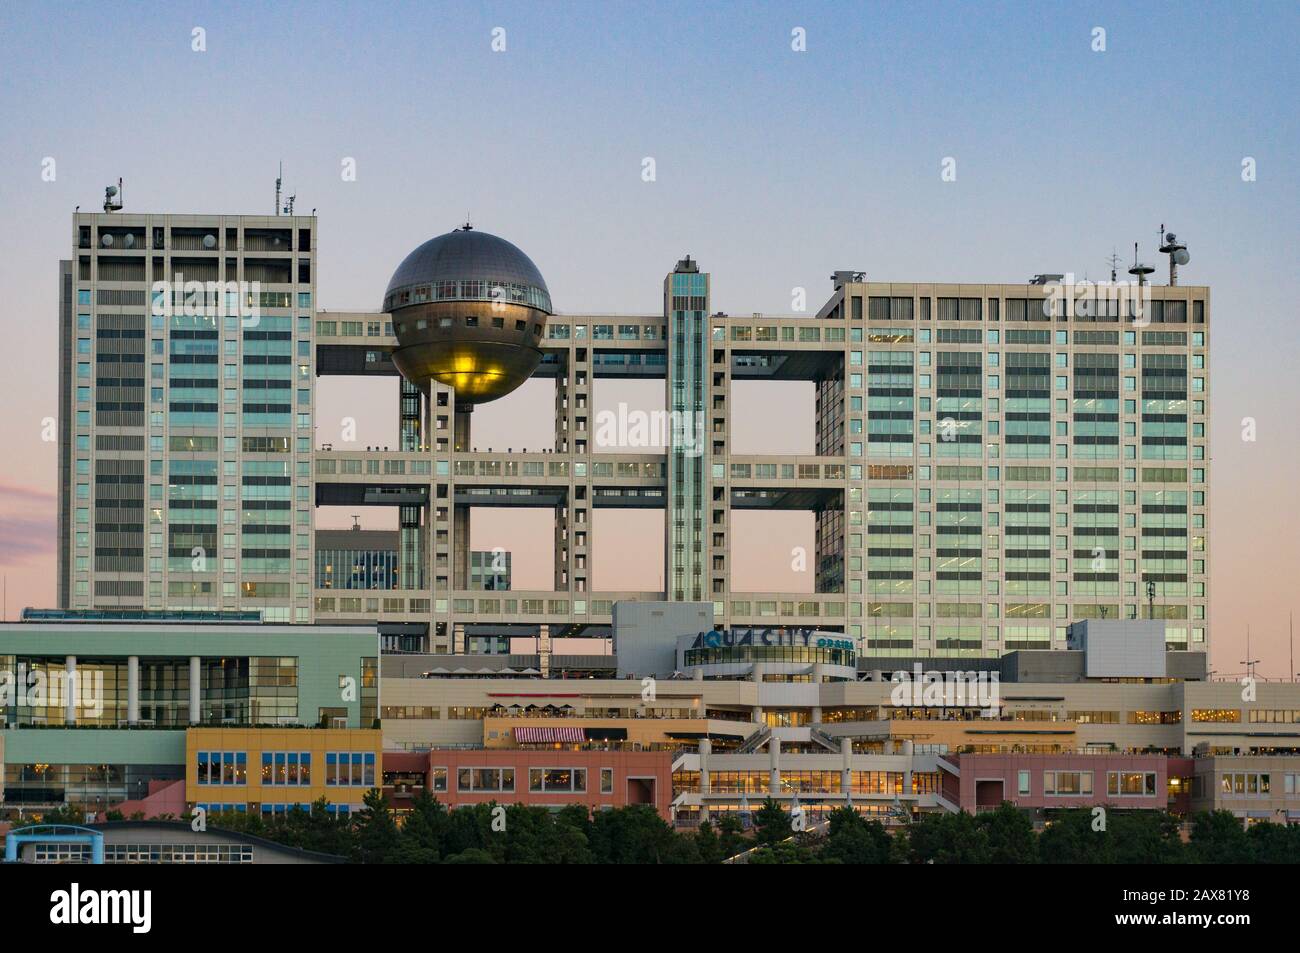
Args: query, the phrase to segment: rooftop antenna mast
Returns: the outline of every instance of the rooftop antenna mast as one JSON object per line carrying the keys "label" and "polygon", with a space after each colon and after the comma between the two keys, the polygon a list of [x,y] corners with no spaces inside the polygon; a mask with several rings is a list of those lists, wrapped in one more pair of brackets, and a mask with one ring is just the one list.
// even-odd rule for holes
{"label": "rooftop antenna mast", "polygon": [[1247,659],[1241,662],[1246,668],[1247,675],[1253,679],[1255,674],[1255,666],[1261,660],[1255,659],[1251,656],[1250,645],[1250,626],[1248,623],[1246,637],[1246,649]]}
{"label": "rooftop antenna mast", "polygon": [[1121,260],[1113,248],[1112,255],[1105,260],[1110,267],[1110,279],[1112,284],[1116,282],[1118,266]]}
{"label": "rooftop antenna mast", "polygon": [[108,213],[121,210],[123,206],[123,181],[120,177],[116,186],[111,185],[105,188],[105,198],[103,206],[105,212]]}
{"label": "rooftop antenna mast", "polygon": [[275,183],[275,213],[278,217],[280,213],[281,203],[282,175],[282,168],[283,164],[281,159],[279,166],[277,176]]}
{"label": "rooftop antenna mast", "polygon": [[1127,272],[1137,278],[1139,287],[1145,286],[1146,281],[1146,277],[1154,272],[1154,268],[1138,261],[1138,243],[1134,242],[1134,266]]}
{"label": "rooftop antenna mast", "polygon": [[1169,255],[1169,286],[1177,286],[1177,270],[1179,265],[1185,265],[1191,260],[1185,244],[1178,241],[1175,233],[1165,232],[1163,222],[1160,227],[1161,239],[1160,252]]}

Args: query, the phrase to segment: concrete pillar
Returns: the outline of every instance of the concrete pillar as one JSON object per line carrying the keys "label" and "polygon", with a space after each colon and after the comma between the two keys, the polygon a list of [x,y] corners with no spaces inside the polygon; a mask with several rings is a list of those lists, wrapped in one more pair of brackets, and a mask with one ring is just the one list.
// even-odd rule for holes
{"label": "concrete pillar", "polygon": [[756,723],[763,724],[764,721],[763,710],[760,706],[755,706],[751,708],[751,721]]}
{"label": "concrete pillar", "polygon": [[65,662],[64,695],[65,717],[66,724],[71,725],[76,724],[78,699],[77,659],[76,655],[66,655]]}
{"label": "concrete pillar", "polygon": [[699,764],[701,804],[699,815],[701,823],[709,819],[709,804],[703,797],[711,792],[711,785],[709,767],[709,756],[711,752],[711,742],[708,738],[700,739],[698,748],[699,758]]}
{"label": "concrete pillar", "polygon": [[770,772],[769,773],[769,793],[775,797],[781,790],[780,775],[780,750],[781,746],[779,738],[773,736],[768,742]]}
{"label": "concrete pillar", "polygon": [[812,706],[811,715],[811,720],[813,724],[821,724],[823,720],[823,713],[821,705]]}
{"label": "concrete pillar", "polygon": [[139,657],[133,655],[128,657],[128,694],[127,721],[129,725],[136,725],[139,721]]}
{"label": "concrete pillar", "polygon": [[548,623],[542,623],[539,627],[539,634],[537,642],[539,659],[539,669],[543,679],[550,677],[551,643]]}
{"label": "concrete pillar", "polygon": [[840,740],[841,760],[841,789],[847,798],[851,797],[852,779],[851,773],[852,763],[852,738],[843,736]]}
{"label": "concrete pillar", "polygon": [[755,662],[751,664],[751,678],[754,683],[758,684],[762,683],[766,667],[764,662]]}
{"label": "concrete pillar", "polygon": [[190,711],[189,718],[190,724],[201,724],[202,702],[201,682],[202,676],[201,657],[192,655],[189,660],[189,690],[190,702],[189,707]]}
{"label": "concrete pillar", "polygon": [[902,743],[902,753],[907,759],[906,766],[904,771],[903,788],[904,795],[910,795],[912,792],[912,784],[913,772],[912,770],[914,745],[911,740],[904,740]]}

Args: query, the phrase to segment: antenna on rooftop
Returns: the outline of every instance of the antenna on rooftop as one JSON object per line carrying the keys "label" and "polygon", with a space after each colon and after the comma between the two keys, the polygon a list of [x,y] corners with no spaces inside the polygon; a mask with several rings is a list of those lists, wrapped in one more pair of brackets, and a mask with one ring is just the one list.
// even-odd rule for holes
{"label": "antenna on rooftop", "polygon": [[1178,241],[1176,235],[1171,232],[1166,232],[1163,222],[1160,229],[1162,243],[1159,248],[1160,252],[1169,255],[1169,284],[1173,286],[1177,285],[1177,269],[1179,265],[1185,265],[1191,260],[1185,244]]}
{"label": "antenna on rooftop", "polygon": [[1105,260],[1110,267],[1110,279],[1112,283],[1116,283],[1118,266],[1121,260],[1113,248],[1112,255]]}
{"label": "antenna on rooftop", "polygon": [[105,187],[105,198],[103,207],[105,212],[108,213],[121,210],[123,206],[123,193],[122,188],[123,180],[119,178],[117,186],[112,185]]}
{"label": "antenna on rooftop", "polygon": [[1129,269],[1128,273],[1137,277],[1138,281],[1139,287],[1145,285],[1147,276],[1154,272],[1154,268],[1138,261],[1138,243],[1134,242],[1134,263],[1133,267]]}
{"label": "antenna on rooftop", "polygon": [[279,165],[277,175],[275,182],[275,213],[278,217],[280,213],[281,203],[282,175],[283,164],[281,159]]}

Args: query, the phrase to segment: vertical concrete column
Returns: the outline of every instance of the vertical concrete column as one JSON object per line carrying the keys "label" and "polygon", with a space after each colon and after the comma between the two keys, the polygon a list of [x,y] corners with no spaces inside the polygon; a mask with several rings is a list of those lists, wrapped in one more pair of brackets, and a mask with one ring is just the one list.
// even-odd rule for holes
{"label": "vertical concrete column", "polygon": [[[453,592],[448,594],[449,604],[454,604],[455,592],[469,590],[471,539],[471,510],[469,506],[455,504],[455,488],[453,482],[447,503],[451,509],[452,523],[450,584]],[[472,448],[471,428],[473,405],[456,403],[453,414],[453,448],[456,453],[470,452]],[[455,467],[453,454],[453,479]]]}
{"label": "vertical concrete column", "polygon": [[905,795],[910,795],[912,792],[913,769],[912,771],[914,746],[912,740],[904,740],[902,744],[902,753],[907,759],[906,766],[904,770],[903,789]]}
{"label": "vertical concrete column", "polygon": [[132,655],[128,657],[128,694],[127,721],[129,725],[136,725],[139,721],[139,656]]}
{"label": "vertical concrete column", "polygon": [[761,662],[753,662],[751,665],[751,680],[757,684],[761,684],[765,673],[765,663]]}
{"label": "vertical concrete column", "polygon": [[66,724],[71,725],[76,723],[78,699],[77,659],[76,655],[66,655],[65,662],[64,695],[65,717]]}
{"label": "vertical concrete column", "polygon": [[190,709],[189,718],[190,724],[200,724],[202,716],[202,690],[201,682],[202,674],[201,657],[192,655],[189,660],[189,687]]}
{"label": "vertical concrete column", "polygon": [[539,634],[537,642],[541,675],[542,679],[549,678],[550,666],[551,644],[549,630],[549,624],[544,623],[539,626]]}
{"label": "vertical concrete column", "polygon": [[701,796],[700,821],[703,822],[709,820],[709,804],[703,797],[711,792],[711,784],[709,766],[709,757],[711,753],[711,742],[708,738],[700,739],[698,748],[699,756],[700,792]]}
{"label": "vertical concrete column", "polygon": [[769,793],[774,796],[780,793],[781,788],[780,777],[780,762],[781,746],[779,738],[774,736],[768,741],[769,761]]}
{"label": "vertical concrete column", "polygon": [[812,707],[811,714],[811,720],[813,724],[821,724],[823,721],[823,711],[821,705],[816,705]]}
{"label": "vertical concrete column", "polygon": [[852,779],[852,738],[843,736],[840,740],[841,760],[841,788],[847,800],[851,797]]}

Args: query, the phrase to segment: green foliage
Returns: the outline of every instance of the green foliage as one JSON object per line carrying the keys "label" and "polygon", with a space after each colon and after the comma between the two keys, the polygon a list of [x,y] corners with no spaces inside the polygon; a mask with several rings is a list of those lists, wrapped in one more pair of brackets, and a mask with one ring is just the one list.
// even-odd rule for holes
{"label": "green foliage", "polygon": [[849,864],[878,864],[889,863],[891,856],[891,838],[879,820],[865,818],[857,812],[849,808],[841,808],[830,814],[826,839],[819,856],[821,861]]}
{"label": "green foliage", "polygon": [[990,862],[1002,864],[1036,864],[1038,857],[1038,841],[1035,835],[1032,822],[1027,814],[1005,801],[994,811],[978,815],[976,819],[978,826],[983,828],[987,837]]}
{"label": "green foliage", "polygon": [[[379,789],[372,789],[364,795],[364,808],[350,816],[330,814],[327,798],[270,818],[257,812],[226,812],[208,816],[208,826],[269,839],[299,849],[345,857],[360,863],[438,864],[717,864],[748,851],[748,864],[1038,864],[1294,863],[1300,855],[1300,827],[1263,823],[1244,829],[1240,819],[1225,811],[1195,815],[1190,822],[1190,838],[1184,844],[1179,819],[1163,811],[1107,808],[1101,816],[1086,808],[1053,811],[1044,830],[1036,833],[1029,815],[1008,803],[980,815],[932,813],[891,832],[877,820],[845,807],[829,813],[826,825],[812,832],[793,832],[788,811],[770,798],[755,812],[752,836],[745,834],[735,814],[723,813],[692,832],[677,833],[652,807],[641,805],[592,812],[581,804],[554,810],[533,806],[486,803],[452,809],[421,791],[399,817]],[[23,822],[84,824],[82,811],[66,806]]]}
{"label": "green foliage", "polygon": [[773,845],[791,837],[793,833],[790,817],[787,813],[776,801],[769,797],[764,802],[762,806],[754,815],[755,839],[762,845]]}
{"label": "green foliage", "polygon": [[1189,860],[1195,863],[1241,864],[1254,862],[1253,849],[1263,838],[1250,839],[1241,821],[1230,812],[1221,810],[1197,815],[1193,820],[1188,848]]}

